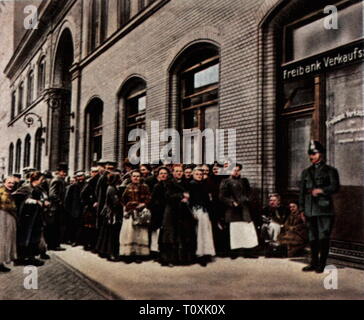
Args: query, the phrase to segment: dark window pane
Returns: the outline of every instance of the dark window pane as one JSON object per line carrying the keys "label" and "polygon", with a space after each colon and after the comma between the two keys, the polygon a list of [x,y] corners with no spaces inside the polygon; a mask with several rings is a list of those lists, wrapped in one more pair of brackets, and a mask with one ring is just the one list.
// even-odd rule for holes
{"label": "dark window pane", "polygon": [[297,28],[292,31],[293,43],[293,59],[295,60],[300,59],[323,52],[327,51],[346,44],[357,39],[363,38],[364,34],[363,29],[363,3],[360,2],[338,11],[338,29],[329,29],[325,28],[324,21],[330,18],[328,14],[324,17],[318,20]]}
{"label": "dark window pane", "polygon": [[314,82],[313,78],[304,79],[290,82],[284,84],[284,88],[285,102],[284,108],[294,107],[304,105],[312,104],[314,101]]}
{"label": "dark window pane", "polygon": [[310,138],[311,117],[305,117],[307,118],[292,119],[288,120],[288,189],[298,189],[299,187],[300,176],[303,169],[310,165],[309,164],[307,153],[307,149],[309,144]]}
{"label": "dark window pane", "polygon": [[198,127],[198,114],[196,109],[192,110],[186,111],[184,113],[184,124],[183,128],[186,129],[194,128]]}

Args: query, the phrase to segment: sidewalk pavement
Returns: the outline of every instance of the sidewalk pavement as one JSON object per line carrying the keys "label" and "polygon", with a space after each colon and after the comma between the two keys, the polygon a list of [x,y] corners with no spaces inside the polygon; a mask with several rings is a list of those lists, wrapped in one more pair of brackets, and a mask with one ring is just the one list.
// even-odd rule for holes
{"label": "sidewalk pavement", "polygon": [[[0,273],[0,300],[104,300],[112,298],[104,291],[99,289],[96,284],[90,281],[77,271],[71,268],[65,263],[53,254],[51,254],[51,260],[47,260],[44,266],[29,270],[23,266],[11,267],[11,272],[7,273]],[[38,281],[31,276],[37,274]]]}
{"label": "sidewalk pavement", "polygon": [[209,300],[289,299],[300,300],[312,299],[316,300],[339,299],[353,299],[360,300],[364,299],[364,271],[350,268],[337,266],[337,289],[325,289],[325,285],[335,284],[332,280],[333,273],[305,273],[301,271],[306,262],[306,258],[288,259],[266,258],[253,259],[239,258],[235,260],[228,258],[218,258],[206,267],[198,265],[173,267],[161,267],[158,263],[150,261],[139,264],[126,264],[122,262],[110,262],[84,250],[80,247],[74,248],[67,246],[67,250],[55,253],[58,257],[90,279],[98,283],[121,299],[138,300]]}

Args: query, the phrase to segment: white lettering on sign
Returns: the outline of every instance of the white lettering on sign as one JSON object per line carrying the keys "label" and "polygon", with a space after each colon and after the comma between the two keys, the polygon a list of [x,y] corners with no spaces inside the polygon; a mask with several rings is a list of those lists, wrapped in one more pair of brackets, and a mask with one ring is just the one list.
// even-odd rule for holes
{"label": "white lettering on sign", "polygon": [[284,80],[290,79],[320,71],[330,68],[342,65],[359,60],[364,59],[364,49],[359,47],[354,47],[350,52],[344,53],[338,53],[333,56],[330,55],[322,57],[318,59],[314,62],[313,61],[309,63],[300,65],[296,65],[290,69],[288,66],[283,69],[282,74]]}
{"label": "white lettering on sign", "polygon": [[364,130],[364,128],[351,128],[353,129],[348,129],[338,130],[334,132],[335,135],[346,134],[361,132],[363,132]]}
{"label": "white lettering on sign", "polygon": [[330,120],[326,121],[326,126],[329,127],[330,127],[344,120],[352,118],[360,117],[364,117],[364,111],[362,110],[355,110],[351,111],[347,111],[334,117]]}
{"label": "white lettering on sign", "polygon": [[364,142],[364,137],[359,137],[357,138],[344,139],[338,140],[339,145],[340,144],[354,143],[357,142]]}

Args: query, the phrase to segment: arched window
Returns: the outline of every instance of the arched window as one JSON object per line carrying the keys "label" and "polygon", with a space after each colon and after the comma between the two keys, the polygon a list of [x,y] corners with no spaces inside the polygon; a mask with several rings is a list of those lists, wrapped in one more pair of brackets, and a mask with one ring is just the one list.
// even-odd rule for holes
{"label": "arched window", "polygon": [[97,161],[101,159],[102,155],[102,145],[103,123],[103,101],[95,97],[88,105],[86,109],[86,122],[88,130],[87,135],[87,144],[86,148],[87,152],[87,164],[89,168],[97,163]]}
{"label": "arched window", "polygon": [[15,116],[16,104],[16,91],[14,91],[12,92],[11,101],[11,107],[10,116],[10,120],[13,120]]}
{"label": "arched window", "polygon": [[23,167],[29,167],[30,165],[30,154],[31,142],[31,138],[29,134],[28,134],[25,139],[24,144],[24,148],[23,163]]}
{"label": "arched window", "polygon": [[36,133],[35,136],[34,158],[34,168],[38,169],[36,170],[41,170],[41,166],[42,150],[42,145],[43,141],[42,136],[42,129],[39,128]]}
{"label": "arched window", "polygon": [[46,70],[46,66],[45,57],[43,57],[40,62],[38,66],[38,95],[42,93],[42,92],[45,88]]}
{"label": "arched window", "polygon": [[90,10],[89,31],[90,29],[89,44],[89,51],[92,51],[103,42],[106,38],[107,33],[108,5],[108,0],[92,0]]}
{"label": "arched window", "polygon": [[145,129],[146,103],[146,83],[143,79],[135,77],[129,80],[124,86],[121,92],[121,102],[124,108],[125,123],[124,134],[124,156],[127,157],[130,147],[136,142],[128,141],[129,133],[134,129],[138,128]]}
{"label": "arched window", "polygon": [[27,88],[27,106],[29,106],[33,101],[34,83],[34,74],[32,70],[28,75]]}
{"label": "arched window", "polygon": [[129,19],[130,21],[131,9],[131,1],[129,0],[118,0],[118,21],[119,27],[121,27],[128,23]]}
{"label": "arched window", "polygon": [[16,144],[16,148],[15,161],[15,173],[20,173],[21,165],[21,141],[19,138]]}
{"label": "arched window", "polygon": [[19,86],[18,99],[18,113],[20,114],[22,112],[23,108],[24,90],[24,84],[22,81]]}
{"label": "arched window", "polygon": [[[172,88],[172,93],[178,100],[174,102],[174,109],[177,110],[177,120],[175,123],[179,130],[190,129],[192,137],[197,129],[202,131],[206,129],[218,130],[219,122],[219,76],[220,62],[219,49],[214,45],[207,43],[200,43],[192,46],[182,53],[171,70]],[[210,143],[205,139],[201,146],[196,146],[200,152],[201,155],[205,155]],[[206,156],[202,156],[198,162],[206,162]],[[192,161],[196,163],[197,158]],[[211,148],[216,148],[212,144]]]}
{"label": "arched window", "polygon": [[9,176],[13,174],[13,172],[14,166],[13,168],[14,162],[14,146],[12,142],[9,147],[9,151],[8,166],[8,174]]}

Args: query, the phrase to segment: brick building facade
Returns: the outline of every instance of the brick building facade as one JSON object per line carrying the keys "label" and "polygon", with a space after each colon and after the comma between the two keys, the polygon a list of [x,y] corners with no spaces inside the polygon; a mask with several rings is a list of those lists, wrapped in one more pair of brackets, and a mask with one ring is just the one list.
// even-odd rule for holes
{"label": "brick building facade", "polygon": [[[121,165],[128,147],[126,136],[130,128],[141,127],[150,132],[152,120],[159,121],[160,129],[173,127],[179,130],[210,127],[224,129],[235,128],[237,132],[237,159],[244,164],[244,175],[249,178],[254,188],[256,203],[260,205],[265,202],[268,192],[279,191],[288,199],[297,197],[297,172],[307,165],[306,157],[307,139],[314,138],[329,144],[335,145],[325,124],[331,111],[324,108],[331,93],[328,86],[331,70],[340,70],[355,82],[355,88],[360,87],[362,60],[363,35],[355,28],[348,27],[348,15],[362,27],[361,3],[357,1],[318,1],[308,6],[305,0],[250,0],[232,1],[210,0],[130,0],[48,0],[35,3],[39,20],[38,28],[20,31],[18,24],[16,34],[22,36],[4,70],[9,82],[7,110],[8,114],[7,123],[0,129],[7,140],[1,150],[9,174],[28,166],[54,170],[60,161],[68,161],[71,172],[78,169],[89,169],[93,162],[102,157],[117,160]],[[352,186],[347,182],[346,195],[355,190],[355,213],[339,221],[351,227],[344,231],[336,230],[338,254],[356,256],[355,261],[363,261],[364,232],[353,225],[364,225],[363,208],[363,184],[359,182]],[[324,9],[328,4],[337,6],[345,35],[317,35],[318,39],[329,39],[328,44],[324,40],[315,43],[313,27],[325,17]],[[342,54],[357,47],[355,59],[325,70],[310,70],[299,76],[300,67],[313,64],[313,60],[335,57],[335,53]],[[30,127],[22,120],[29,112],[36,114]],[[345,176],[355,175],[341,163]],[[362,151],[362,142],[358,142],[351,150]],[[361,111],[363,99],[359,97],[356,102]],[[342,197],[338,207],[343,209],[346,199]],[[23,12],[18,10],[15,20],[19,21]],[[291,80],[283,78],[285,73],[291,75]],[[329,161],[337,166],[334,155]],[[354,118],[360,122],[363,116]]]}

